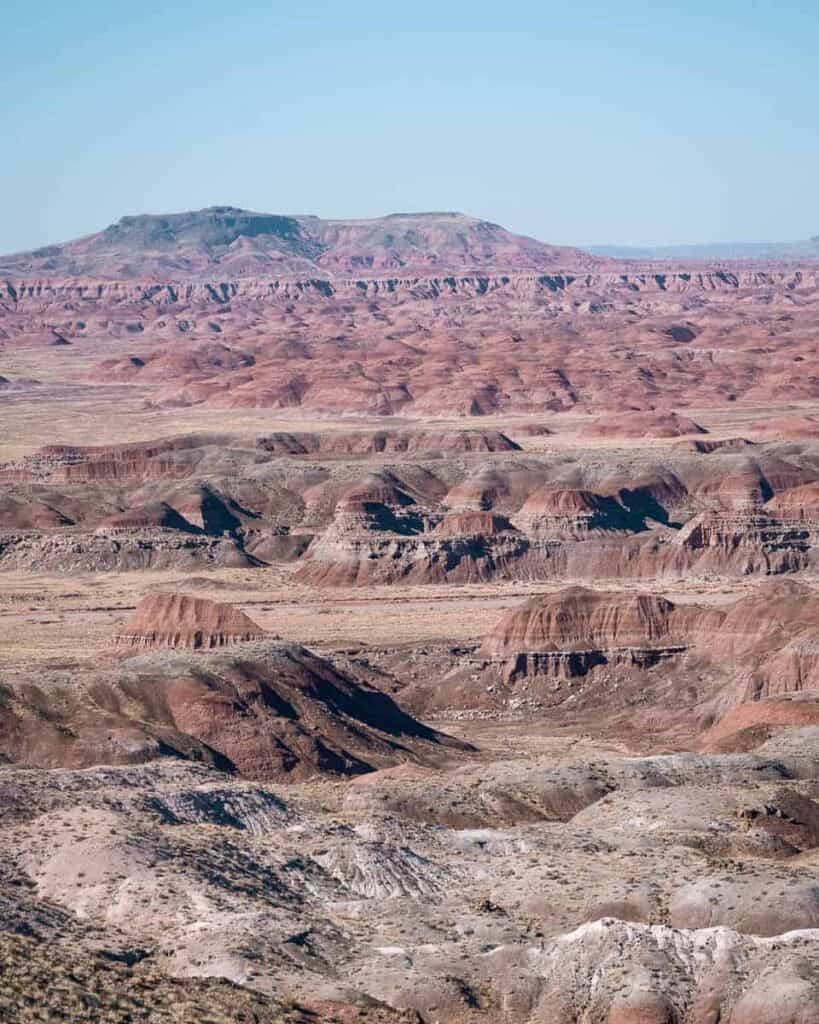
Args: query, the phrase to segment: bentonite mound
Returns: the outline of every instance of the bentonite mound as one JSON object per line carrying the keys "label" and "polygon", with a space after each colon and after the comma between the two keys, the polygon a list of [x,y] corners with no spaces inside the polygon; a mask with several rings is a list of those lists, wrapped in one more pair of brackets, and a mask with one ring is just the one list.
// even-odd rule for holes
{"label": "bentonite mound", "polygon": [[514,529],[505,517],[496,515],[489,512],[463,512],[447,516],[436,526],[432,532],[435,537],[444,538],[469,537],[493,537]]}
{"label": "bentonite mound", "polygon": [[168,647],[177,648],[216,648],[235,642],[246,641],[263,637],[265,632],[244,613],[231,605],[178,593],[153,593],[142,598],[133,615],[125,624],[116,638],[117,643],[124,646]]}
{"label": "bentonite mound", "polygon": [[521,515],[551,515],[555,516],[578,515],[588,515],[601,512],[605,507],[606,498],[582,489],[546,486],[533,492],[526,500],[521,508]]}
{"label": "bentonite mound", "polygon": [[530,1020],[535,1024],[570,1024],[583,1020],[627,1024],[711,1024],[723,1020],[738,1024],[816,1024],[819,983],[815,953],[816,930],[798,930],[770,939],[742,935],[724,927],[688,930],[605,919],[585,924],[548,945],[538,957],[531,957],[542,980],[542,998]]}
{"label": "bentonite mound", "polygon": [[652,411],[629,413],[615,417],[602,417],[586,425],[581,432],[584,437],[606,437],[614,436],[626,438],[671,438],[694,434],[704,434],[708,431],[689,417],[674,412]]}
{"label": "bentonite mound", "polygon": [[582,587],[573,587],[555,593],[537,597],[506,614],[484,642],[484,652],[495,656],[528,651],[559,651],[638,646],[667,641],[672,632],[672,615],[675,609],[670,601],[652,594],[633,594],[596,592]]}
{"label": "bentonite mound", "polygon": [[97,528],[98,533],[112,533],[152,529],[175,530],[183,532],[198,532],[197,528],[166,503],[161,501],[133,507],[122,512],[116,513],[103,519]]}

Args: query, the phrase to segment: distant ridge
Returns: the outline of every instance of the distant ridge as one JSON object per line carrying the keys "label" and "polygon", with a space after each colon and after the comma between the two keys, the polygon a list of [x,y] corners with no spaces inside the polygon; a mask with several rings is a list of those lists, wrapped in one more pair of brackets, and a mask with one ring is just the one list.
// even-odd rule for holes
{"label": "distant ridge", "polygon": [[599,256],[614,259],[689,261],[722,259],[727,260],[819,260],[819,234],[807,240],[787,242],[733,243],[729,242],[648,247],[636,247],[612,245],[594,245],[588,247],[588,251]]}
{"label": "distant ridge", "polygon": [[0,257],[0,275],[24,277],[86,277],[105,280],[128,279],[158,280],[296,276],[306,278],[465,274],[594,269],[604,261],[576,249],[549,245],[525,236],[513,234],[497,224],[455,212],[421,213],[395,213],[377,219],[324,220],[314,216],[261,213],[230,206],[213,206],[202,210],[170,214],[126,216],[99,232],[73,241]]}

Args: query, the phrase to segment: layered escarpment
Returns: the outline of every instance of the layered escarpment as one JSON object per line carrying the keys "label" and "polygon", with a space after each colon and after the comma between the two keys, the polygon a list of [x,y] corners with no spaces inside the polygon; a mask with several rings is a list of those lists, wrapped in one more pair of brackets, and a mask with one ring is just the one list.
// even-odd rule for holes
{"label": "layered escarpment", "polygon": [[660,579],[810,572],[815,565],[819,528],[816,461],[810,443],[713,448],[706,452],[671,446],[661,453],[650,447],[613,458],[587,447],[551,452],[526,451],[502,432],[455,430],[382,431],[357,429],[254,436],[191,434],[138,443],[92,447],[52,445],[0,467],[0,566],[65,571],[255,566],[297,561],[299,580],[316,584],[562,579]]}
{"label": "layered escarpment", "polygon": [[526,456],[469,469],[451,482],[445,493],[438,483],[400,488],[400,472],[386,488],[377,476],[340,496],[330,523],[305,552],[300,578],[321,583],[517,579],[674,578],[691,574],[737,576],[753,573],[776,574],[811,569],[815,563],[819,525],[814,521],[808,480],[815,474],[812,465],[770,454],[758,458],[730,450],[717,456],[675,454],[672,463],[650,460],[626,470],[609,468],[585,457],[537,460]]}
{"label": "layered escarpment", "polygon": [[[790,403],[819,397],[812,367],[819,283],[816,267],[670,268],[610,267],[584,255],[515,239],[486,251],[486,237],[476,221],[451,235],[452,218],[444,218],[449,226],[437,240],[411,229],[407,261],[357,229],[352,237],[368,251],[347,268],[325,253],[328,263],[309,266],[277,250],[258,249],[260,235],[223,251],[189,241],[199,230],[192,226],[174,228],[187,255],[174,257],[169,235],[158,251],[134,224],[115,242],[103,232],[97,249],[40,258],[30,253],[11,262],[0,286],[0,329],[11,344],[53,349],[55,365],[77,374],[66,354],[81,351],[86,374],[96,384],[140,385],[149,401],[163,409],[203,404],[238,409],[278,409],[293,417],[359,414],[381,416],[534,416],[575,409],[588,415],[588,437],[597,440],[699,436],[702,426],[686,411],[741,401]],[[818,436],[811,418],[782,416],[754,431],[768,438]],[[139,245],[137,256],[120,263],[125,236]]]}
{"label": "layered escarpment", "polygon": [[815,642],[819,615],[819,590],[794,580],[762,583],[737,600],[705,604],[681,603],[650,592],[601,591],[574,586],[535,597],[504,614],[465,665],[452,667],[436,697],[421,685],[407,691],[414,707],[489,707],[513,709],[527,704],[591,723],[602,706],[612,721],[625,716],[671,738],[676,732],[710,750],[752,750],[787,728],[819,724],[819,645]]}
{"label": "layered escarpment", "polygon": [[338,430],[327,433],[313,432],[278,432],[258,437],[256,443],[260,452],[276,455],[339,457],[408,454],[427,456],[462,453],[514,451],[520,449],[517,444],[500,431],[418,429],[414,430],[345,431]]}
{"label": "layered escarpment", "polygon": [[139,603],[134,613],[122,627],[115,639],[119,645],[130,647],[214,648],[234,643],[263,638],[264,631],[245,614],[231,605],[179,593],[153,593],[145,596]]}
{"label": "layered escarpment", "polygon": [[681,627],[674,623],[675,605],[658,595],[599,592],[580,587],[573,587],[533,599],[523,606],[508,613],[484,642],[483,650],[494,657],[520,651],[552,652],[637,646],[664,642],[672,636],[676,627],[681,637]]}
{"label": "layered escarpment", "polygon": [[689,644],[690,612],[657,595],[644,593],[602,592],[580,587],[573,587],[535,598],[506,614],[483,642],[480,653],[492,662],[502,665],[503,680],[508,684],[522,678],[541,677],[566,678],[580,677],[603,667],[607,669],[627,667],[649,668],[663,659],[683,654]]}

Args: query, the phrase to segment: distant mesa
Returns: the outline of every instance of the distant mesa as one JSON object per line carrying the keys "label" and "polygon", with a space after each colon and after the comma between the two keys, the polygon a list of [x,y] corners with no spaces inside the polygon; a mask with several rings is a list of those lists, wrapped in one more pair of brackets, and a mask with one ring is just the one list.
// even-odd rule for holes
{"label": "distant mesa", "polygon": [[329,286],[328,278],[339,276],[369,277],[386,274],[438,275],[447,273],[520,271],[538,273],[564,269],[590,269],[606,262],[571,247],[554,246],[510,232],[496,224],[459,213],[394,214],[369,220],[324,220],[314,216],[293,216],[255,212],[228,206],[219,206],[176,214],[127,216],[98,233],[64,243],[0,258],[0,272],[11,276],[64,277],[95,277],[99,279],[145,279],[184,280],[218,275],[220,281],[261,275],[296,276]]}
{"label": "distant mesa", "polygon": [[770,260],[793,261],[819,258],[819,236],[813,236],[808,239],[782,242],[732,242],[655,246],[588,245],[588,251],[598,255],[616,259],[648,261],[679,261],[692,262],[722,260],[739,261],[759,261]]}
{"label": "distant mesa", "polygon": [[232,643],[260,639],[266,634],[253,620],[232,605],[179,593],[153,593],[142,598],[133,615],[114,639],[118,645],[128,647],[156,647],[206,649],[222,647]]}

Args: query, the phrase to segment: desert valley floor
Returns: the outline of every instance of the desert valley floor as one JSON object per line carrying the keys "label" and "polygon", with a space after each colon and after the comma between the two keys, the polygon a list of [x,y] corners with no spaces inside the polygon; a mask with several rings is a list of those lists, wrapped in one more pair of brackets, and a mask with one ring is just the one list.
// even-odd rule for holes
{"label": "desert valley floor", "polygon": [[819,263],[635,266],[521,239],[496,226],[449,214],[343,223],[213,210],[167,218],[127,218],[96,236],[0,261],[0,1021],[348,1024],[819,1024]]}

